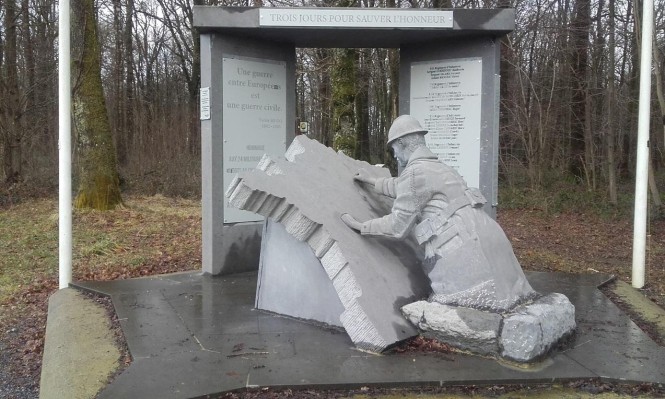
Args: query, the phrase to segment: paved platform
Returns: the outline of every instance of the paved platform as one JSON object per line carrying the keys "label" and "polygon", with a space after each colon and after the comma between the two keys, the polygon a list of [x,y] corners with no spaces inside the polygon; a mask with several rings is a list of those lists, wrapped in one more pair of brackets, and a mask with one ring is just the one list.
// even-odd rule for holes
{"label": "paved platform", "polygon": [[598,378],[610,382],[638,382],[665,383],[665,349],[652,341],[631,320],[596,288],[608,280],[606,275],[569,275],[546,273],[526,273],[532,287],[542,293],[559,292],[567,295],[576,307],[577,333],[568,348],[529,368],[520,368],[491,359],[461,354],[420,354],[376,355],[357,351],[345,333],[254,310],[256,273],[247,273],[223,277],[212,277],[193,272],[156,277],[106,282],[80,282],[73,285],[79,288],[110,295],[115,306],[134,362],[99,394],[99,398],[155,397],[166,398],[188,398],[250,387],[306,387],[347,389],[376,385],[386,387],[432,386],[476,384],[548,383],[590,378]]}

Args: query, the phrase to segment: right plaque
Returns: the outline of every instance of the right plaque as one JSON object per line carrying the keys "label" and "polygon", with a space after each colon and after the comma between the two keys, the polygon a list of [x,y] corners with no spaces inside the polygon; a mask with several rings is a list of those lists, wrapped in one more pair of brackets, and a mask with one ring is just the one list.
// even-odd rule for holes
{"label": "right plaque", "polygon": [[456,169],[464,178],[470,187],[479,187],[480,157],[482,76],[482,58],[463,58],[411,63],[410,98],[410,114],[419,120],[429,133],[425,136],[429,149],[438,156],[439,160]]}

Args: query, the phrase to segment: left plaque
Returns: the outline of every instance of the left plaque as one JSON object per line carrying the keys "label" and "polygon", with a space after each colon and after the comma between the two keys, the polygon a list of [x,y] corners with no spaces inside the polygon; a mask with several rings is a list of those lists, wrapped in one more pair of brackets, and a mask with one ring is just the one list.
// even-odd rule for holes
{"label": "left plaque", "polygon": [[[224,185],[226,190],[237,173],[254,169],[264,154],[275,156],[283,156],[286,145],[286,62],[224,55],[223,60],[223,92],[222,96],[223,106],[223,151]],[[224,205],[224,223],[232,223],[260,221],[264,218],[253,213],[229,207],[226,199]]]}

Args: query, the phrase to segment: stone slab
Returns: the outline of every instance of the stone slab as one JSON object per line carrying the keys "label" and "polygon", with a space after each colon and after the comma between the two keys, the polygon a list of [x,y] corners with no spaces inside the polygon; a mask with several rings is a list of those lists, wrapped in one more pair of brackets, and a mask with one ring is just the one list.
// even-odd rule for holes
{"label": "stone slab", "polygon": [[341,317],[341,323],[357,347],[364,350],[379,352],[393,344],[417,334],[416,330],[399,312],[401,306],[427,296],[430,290],[429,283],[420,265],[419,249],[414,242],[364,238],[347,227],[340,219],[341,213],[349,213],[361,220],[367,220],[385,215],[391,208],[391,199],[363,189],[352,179],[359,169],[364,169],[373,177],[388,177],[389,171],[348,157],[304,136],[298,136],[288,149],[284,159],[263,158],[255,170],[241,174],[231,185],[226,194],[232,206],[258,213],[284,225],[289,234],[310,246],[330,279],[344,308]]}
{"label": "stone slab", "polygon": [[[566,275],[547,273],[526,273],[531,284],[541,292],[564,292],[575,306],[578,329],[569,346],[540,363],[523,368],[515,368],[492,359],[456,353],[439,355],[415,353],[379,356],[357,351],[346,334],[251,309],[256,287],[256,272],[223,277],[206,276],[196,272],[161,277],[105,282],[78,282],[78,286],[111,294],[118,311],[128,315],[141,313],[146,320],[163,312],[171,312],[181,317],[186,328],[172,331],[174,335],[200,342],[196,350],[177,352],[167,349],[167,340],[151,357],[136,359],[125,371],[100,393],[99,398],[142,397],[189,398],[249,387],[329,388],[348,389],[371,385],[390,387],[498,384],[558,383],[587,378],[598,378],[610,382],[638,381],[665,383],[665,350],[652,341],[593,285],[607,281],[608,276]],[[163,340],[161,336],[144,336],[125,330],[128,340]],[[117,295],[136,293],[136,302],[115,300]],[[160,292],[165,300],[156,302],[140,294],[148,291],[154,295]],[[232,352],[241,345],[245,355],[228,357],[241,352]],[[65,339],[60,344],[66,348],[73,343]],[[140,309],[147,305],[154,307],[149,313]],[[234,333],[221,333],[221,326]]]}
{"label": "stone slab", "polygon": [[599,290],[583,289],[578,288],[574,293],[571,284],[569,293],[562,290],[576,307],[576,315],[577,327],[572,348],[565,352],[567,356],[577,361],[599,376],[606,379],[624,382],[654,382],[663,383],[661,375],[665,375],[665,357],[660,356],[665,349],[647,337],[645,333],[623,312]]}
{"label": "stone slab", "polygon": [[258,280],[256,300],[256,308],[290,316],[302,319],[313,320],[330,325],[342,327],[340,317],[344,310],[331,281],[319,261],[306,243],[296,240],[288,234],[283,226],[268,219],[264,225]]}

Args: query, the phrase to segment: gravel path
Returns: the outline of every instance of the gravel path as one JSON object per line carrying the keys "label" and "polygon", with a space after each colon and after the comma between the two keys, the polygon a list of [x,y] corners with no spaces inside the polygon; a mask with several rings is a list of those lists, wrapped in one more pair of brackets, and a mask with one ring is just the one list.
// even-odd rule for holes
{"label": "gravel path", "polygon": [[13,375],[7,372],[9,368],[11,360],[4,343],[0,342],[0,398],[13,399],[34,399],[39,397],[39,390],[33,379],[25,377]]}

